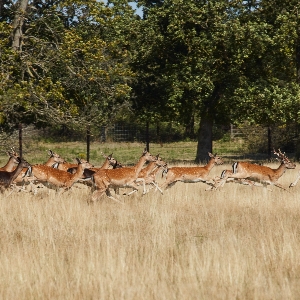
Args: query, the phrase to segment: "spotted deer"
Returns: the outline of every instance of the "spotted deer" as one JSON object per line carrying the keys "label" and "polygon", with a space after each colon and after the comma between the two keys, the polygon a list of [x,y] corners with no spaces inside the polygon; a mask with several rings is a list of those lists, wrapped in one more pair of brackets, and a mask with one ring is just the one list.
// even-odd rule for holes
{"label": "spotted deer", "polygon": [[221,179],[216,181],[215,188],[223,187],[226,181],[233,180],[243,180],[240,182],[244,184],[255,185],[273,185],[285,190],[287,189],[278,183],[279,178],[284,174],[287,169],[293,169],[297,166],[290,161],[279,149],[277,153],[274,148],[273,153],[278,156],[277,160],[281,162],[280,166],[276,169],[273,169],[267,166],[264,166],[247,162],[235,162],[232,166],[232,171],[222,172]]}
{"label": "spotted deer", "polygon": [[112,188],[119,188],[126,187],[132,188],[134,192],[138,190],[137,181],[145,182],[143,178],[138,178],[139,174],[143,167],[146,161],[155,161],[156,157],[152,156],[145,148],[137,164],[133,167],[126,167],[115,169],[98,170],[93,176],[93,179],[96,189],[93,193],[91,198],[88,202],[90,203],[95,201],[101,197],[105,193],[111,199],[115,201],[121,202],[112,196],[109,189]]}
{"label": "spotted deer", "polygon": [[165,182],[161,185],[161,189],[169,188],[174,185],[178,180],[185,183],[190,183],[203,182],[209,185],[213,184],[212,183],[212,179],[209,179],[208,177],[212,168],[216,165],[220,165],[224,163],[221,157],[215,154],[208,153],[210,159],[207,164],[208,165],[203,166],[187,167],[173,167],[169,168],[163,173],[167,173]]}
{"label": "spotted deer", "polygon": [[91,164],[84,160],[80,160],[79,158],[76,158],[78,165],[76,172],[73,174],[58,169],[43,165],[32,166],[31,170],[31,174],[36,181],[56,186],[54,187],[58,188],[62,188],[65,190],[69,189],[71,186],[81,178],[85,168],[86,169],[93,167]]}
{"label": "spotted deer", "polygon": [[19,164],[18,158],[18,154],[15,152],[14,148],[11,148],[11,151],[6,152],[6,153],[9,157],[8,161],[4,166],[0,168],[0,171],[6,171],[10,172],[14,170],[15,166]]}
{"label": "spotted deer", "polygon": [[0,170],[0,186],[1,192],[10,187],[15,179],[19,174],[22,170],[23,168],[27,168],[30,167],[30,164],[25,160],[18,157],[17,156],[18,165],[12,172]]}

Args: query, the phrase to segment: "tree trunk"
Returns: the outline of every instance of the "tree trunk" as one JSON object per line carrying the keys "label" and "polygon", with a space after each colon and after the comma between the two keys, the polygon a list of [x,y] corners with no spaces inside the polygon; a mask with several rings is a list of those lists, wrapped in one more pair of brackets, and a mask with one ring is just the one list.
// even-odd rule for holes
{"label": "tree trunk", "polygon": [[12,41],[12,48],[16,51],[21,51],[22,49],[22,38],[23,34],[22,29],[24,21],[24,15],[26,11],[28,4],[28,0],[20,0],[20,4],[18,9],[14,18],[13,24]]}
{"label": "tree trunk", "polygon": [[221,96],[222,86],[216,82],[213,92],[211,96],[205,103],[205,107],[200,116],[200,125],[198,134],[198,138],[197,153],[195,161],[197,163],[203,162],[207,162],[208,158],[208,152],[212,152],[212,142],[213,136],[212,132],[215,112],[215,108]]}
{"label": "tree trunk", "polygon": [[300,84],[300,28],[298,25],[297,29],[297,33],[298,39],[297,37],[296,52],[296,65],[297,79],[296,79],[298,84]]}
{"label": "tree trunk", "polygon": [[212,141],[213,135],[212,137],[213,119],[209,116],[206,115],[208,114],[203,114],[201,117],[199,130],[198,135],[198,143],[197,148],[196,163],[200,163],[205,162],[208,160],[208,152],[212,152]]}

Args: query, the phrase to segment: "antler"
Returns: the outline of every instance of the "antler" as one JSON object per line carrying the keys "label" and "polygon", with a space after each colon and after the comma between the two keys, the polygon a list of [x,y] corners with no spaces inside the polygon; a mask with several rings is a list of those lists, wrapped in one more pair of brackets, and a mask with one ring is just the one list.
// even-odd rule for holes
{"label": "antler", "polygon": [[113,152],[112,154],[111,152],[111,154],[107,156],[102,152],[101,151],[102,156],[106,159],[112,159]]}
{"label": "antler", "polygon": [[11,151],[7,152],[9,154],[7,155],[13,156],[17,156],[17,154],[15,150],[15,147],[11,147]]}
{"label": "antler", "polygon": [[288,159],[285,155],[285,154],[284,152],[283,154],[279,148],[277,153],[274,148],[273,151],[275,155],[276,155],[281,159]]}

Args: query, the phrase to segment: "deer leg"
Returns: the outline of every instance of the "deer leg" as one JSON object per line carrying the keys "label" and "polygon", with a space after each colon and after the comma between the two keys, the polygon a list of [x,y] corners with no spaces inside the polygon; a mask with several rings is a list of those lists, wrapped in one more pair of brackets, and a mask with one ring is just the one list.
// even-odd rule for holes
{"label": "deer leg", "polygon": [[146,194],[146,190],[145,179],[143,178],[137,178],[135,182],[136,182],[136,183],[141,181],[143,184],[143,195]]}
{"label": "deer leg", "polygon": [[100,188],[96,190],[92,193],[92,196],[90,200],[91,201],[88,201],[89,204],[95,202],[97,200],[105,193],[106,189],[104,188]]}
{"label": "deer leg", "polygon": [[109,189],[107,189],[106,192],[107,197],[119,203],[124,204],[124,203],[112,196]]}
{"label": "deer leg", "polygon": [[289,188],[292,187],[293,187],[297,184],[300,179],[300,170],[296,179],[293,183],[290,184]]}
{"label": "deer leg", "polygon": [[274,185],[288,192],[290,192],[290,191],[280,184],[278,183],[274,183]]}
{"label": "deer leg", "polygon": [[163,193],[162,189],[158,186],[158,184],[153,181],[150,183],[152,184],[156,187],[155,191],[158,190],[161,192],[162,195]]}
{"label": "deer leg", "polygon": [[133,188],[133,190],[126,195],[128,196],[138,191],[137,189]]}

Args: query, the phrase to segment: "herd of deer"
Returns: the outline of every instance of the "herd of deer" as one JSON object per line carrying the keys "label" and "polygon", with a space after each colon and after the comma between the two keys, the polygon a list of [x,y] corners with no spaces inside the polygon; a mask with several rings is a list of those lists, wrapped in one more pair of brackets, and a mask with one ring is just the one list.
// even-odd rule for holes
{"label": "herd of deer", "polygon": [[[9,159],[5,166],[0,169],[0,187],[2,192],[8,189],[23,191],[28,191],[24,186],[31,188],[28,190],[35,193],[40,184],[44,187],[66,190],[70,189],[75,182],[82,182],[92,185],[93,189],[92,197],[87,202],[91,203],[102,197],[105,194],[113,200],[122,203],[118,198],[119,192],[119,188],[130,188],[133,190],[126,195],[130,195],[138,190],[140,185],[143,184],[143,195],[147,192],[146,185],[152,185],[162,193],[164,189],[171,187],[178,181],[188,183],[203,182],[211,186],[206,190],[216,190],[224,186],[225,182],[236,182],[242,184],[253,186],[261,186],[274,185],[285,190],[288,190],[278,183],[278,179],[282,176],[286,169],[295,169],[296,165],[289,160],[280,150],[274,152],[280,162],[279,166],[276,170],[269,167],[246,162],[235,162],[232,166],[232,170],[224,170],[219,177],[209,178],[210,171],[214,166],[223,164],[223,159],[219,156],[208,153],[210,158],[208,162],[205,166],[175,167],[168,167],[166,162],[161,159],[159,155],[155,156],[144,150],[138,162],[132,167],[124,167],[113,158],[111,154],[107,156],[103,154],[105,161],[101,167],[95,167],[85,160],[76,158],[78,164],[72,164],[67,162],[57,154],[49,150],[49,158],[46,163],[30,165],[26,160],[19,157],[13,148],[8,153]],[[162,170],[162,176],[166,173],[166,178],[163,184],[159,186],[156,180],[156,176],[159,170]],[[290,184],[291,187],[295,186],[300,178],[300,171],[295,182]],[[114,189],[115,196],[112,195],[110,189]],[[144,167],[146,161],[148,164]]]}

